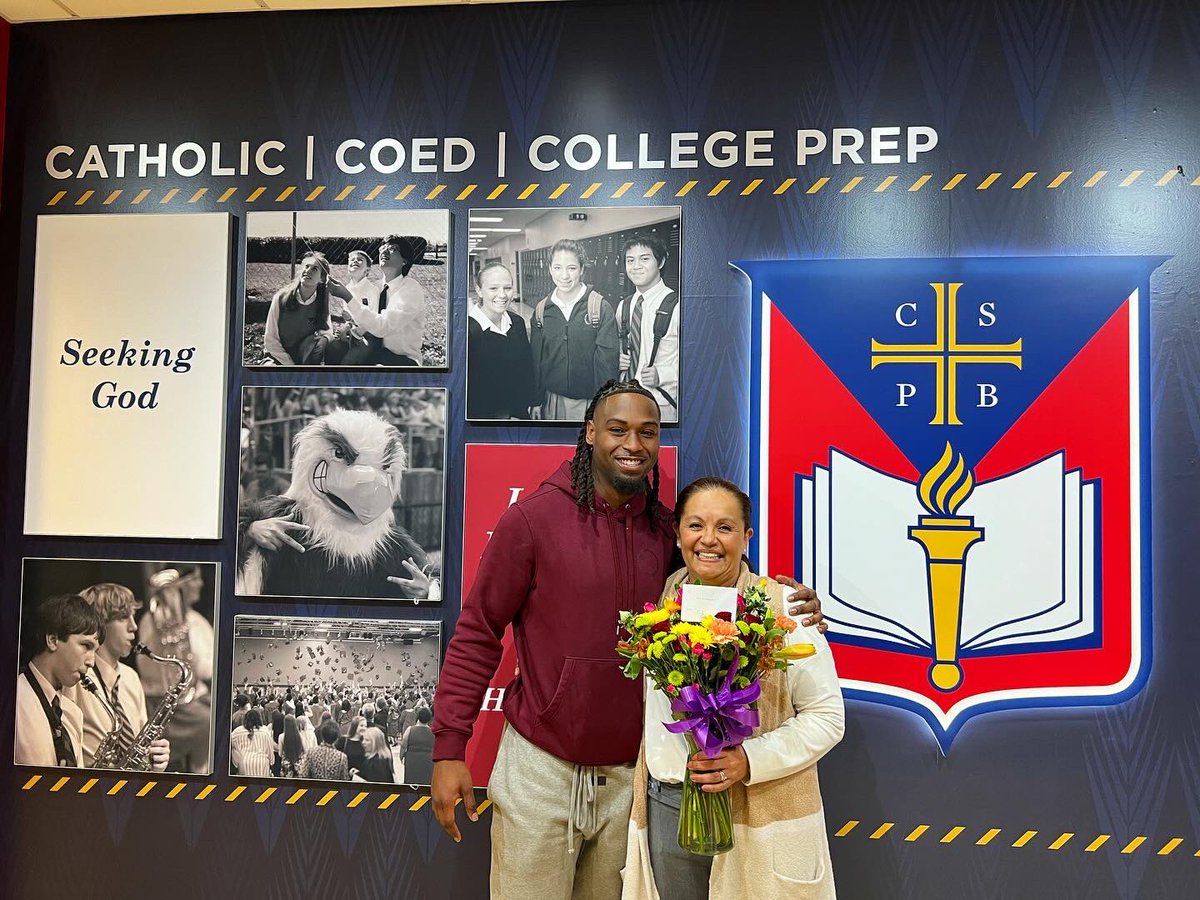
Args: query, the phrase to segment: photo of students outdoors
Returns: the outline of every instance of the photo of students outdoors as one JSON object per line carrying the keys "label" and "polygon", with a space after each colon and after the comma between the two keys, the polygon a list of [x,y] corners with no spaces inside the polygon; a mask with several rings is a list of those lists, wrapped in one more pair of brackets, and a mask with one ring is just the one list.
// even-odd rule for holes
{"label": "photo of students outdoors", "polygon": [[447,367],[449,211],[394,210],[385,212],[357,211],[256,212],[247,216],[243,365],[250,367],[382,367],[443,369]]}

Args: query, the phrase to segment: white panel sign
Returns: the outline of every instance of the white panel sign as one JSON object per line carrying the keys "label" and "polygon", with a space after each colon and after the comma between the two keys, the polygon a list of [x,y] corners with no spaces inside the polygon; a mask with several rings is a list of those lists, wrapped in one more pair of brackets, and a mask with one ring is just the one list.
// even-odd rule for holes
{"label": "white panel sign", "polygon": [[146,215],[141,214],[40,216],[38,223],[33,319],[25,527],[29,534],[164,538],[220,539],[226,394],[231,220],[227,214]]}

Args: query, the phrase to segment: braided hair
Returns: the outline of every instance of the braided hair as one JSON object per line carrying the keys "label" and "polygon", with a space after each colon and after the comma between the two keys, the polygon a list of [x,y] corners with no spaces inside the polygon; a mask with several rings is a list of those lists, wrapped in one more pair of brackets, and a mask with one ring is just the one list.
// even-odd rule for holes
{"label": "braided hair", "polygon": [[[587,442],[587,423],[593,420],[597,406],[604,400],[617,394],[630,393],[641,395],[657,403],[653,395],[636,380],[622,381],[611,379],[603,385],[589,403],[578,435],[576,451],[571,462],[572,485],[577,495],[576,504],[585,511],[590,511],[594,504],[593,461],[593,446]],[[652,524],[658,521],[659,468],[657,459],[646,479],[647,504],[646,513]]]}

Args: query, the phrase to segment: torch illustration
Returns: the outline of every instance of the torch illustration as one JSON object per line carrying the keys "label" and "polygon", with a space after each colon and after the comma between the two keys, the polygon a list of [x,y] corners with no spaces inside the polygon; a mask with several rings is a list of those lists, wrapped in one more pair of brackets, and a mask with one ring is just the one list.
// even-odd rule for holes
{"label": "torch illustration", "polygon": [[974,527],[973,517],[955,515],[974,488],[974,479],[961,454],[956,453],[948,441],[944,452],[936,464],[922,476],[918,488],[920,502],[929,515],[919,516],[917,525],[908,527],[908,537],[921,545],[926,555],[934,660],[929,672],[930,681],[939,691],[954,691],[962,682],[962,669],[958,662],[966,556],[970,547],[985,536],[983,529]]}

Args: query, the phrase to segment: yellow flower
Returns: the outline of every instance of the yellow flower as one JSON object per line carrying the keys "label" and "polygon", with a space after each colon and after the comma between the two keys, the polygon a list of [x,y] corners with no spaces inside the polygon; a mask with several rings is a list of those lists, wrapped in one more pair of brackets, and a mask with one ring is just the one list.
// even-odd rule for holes
{"label": "yellow flower", "polygon": [[670,611],[664,608],[661,608],[653,611],[640,614],[635,617],[634,621],[635,627],[644,627],[656,625],[667,620],[671,615]]}

